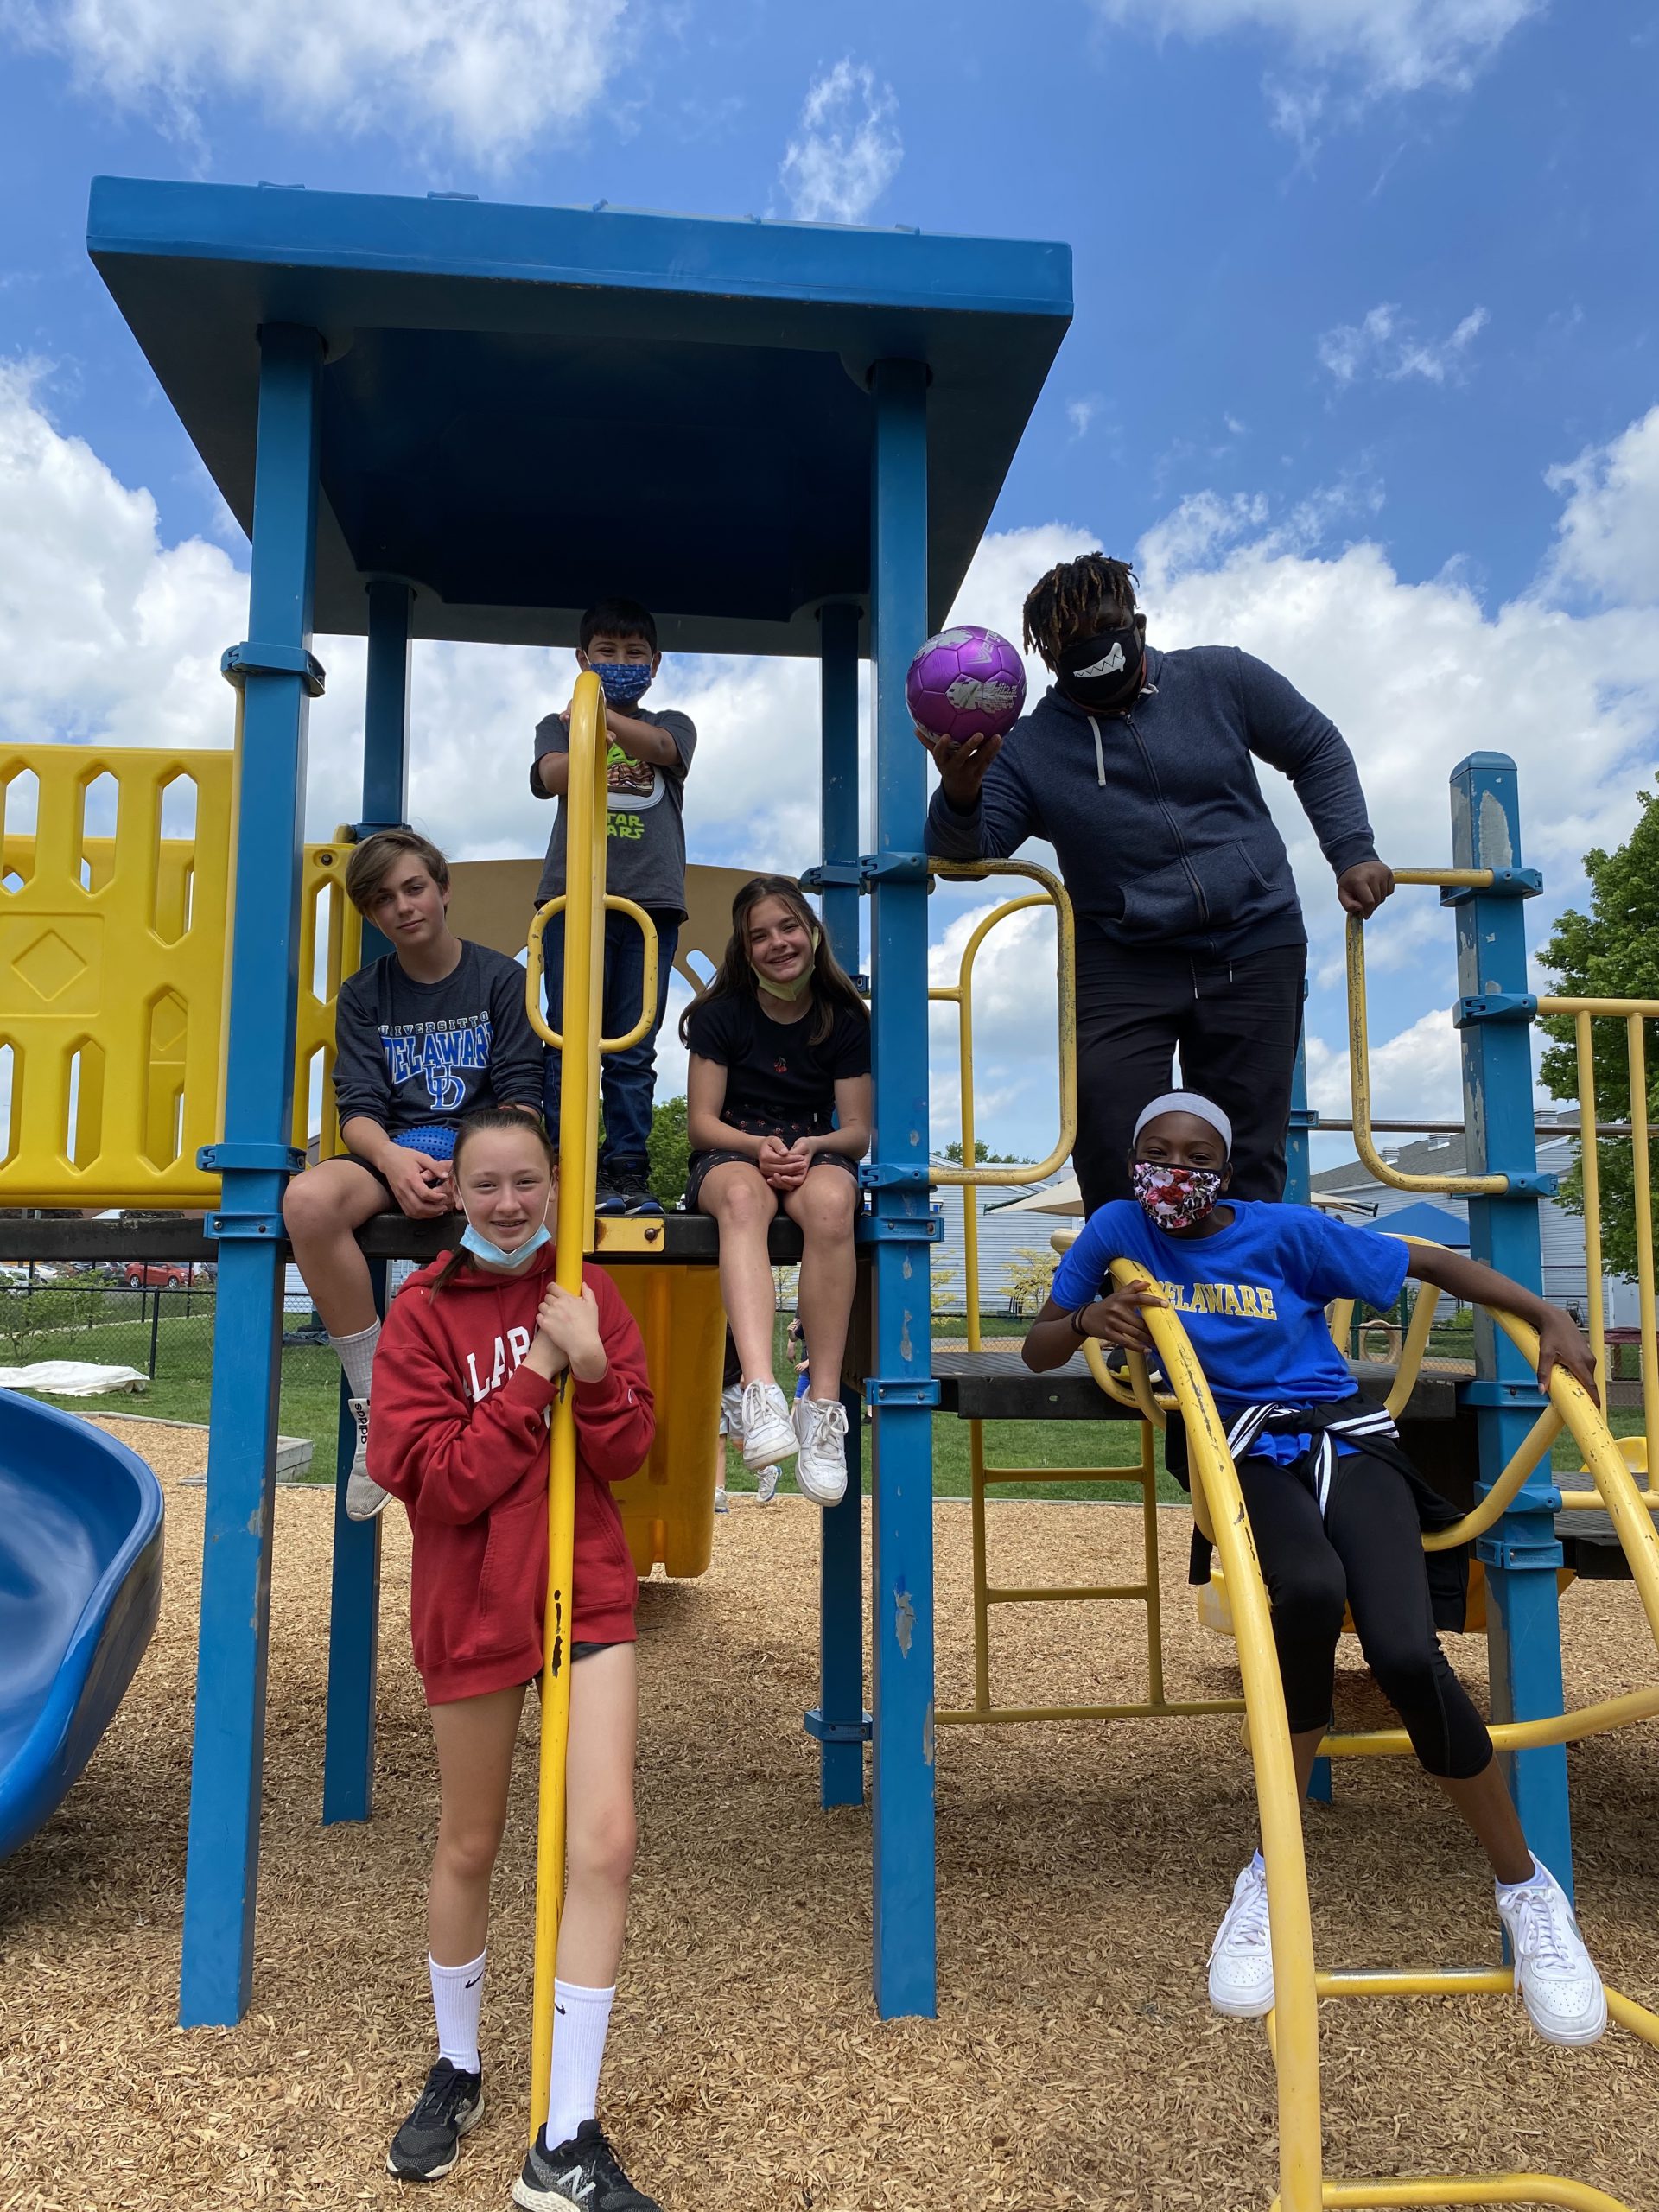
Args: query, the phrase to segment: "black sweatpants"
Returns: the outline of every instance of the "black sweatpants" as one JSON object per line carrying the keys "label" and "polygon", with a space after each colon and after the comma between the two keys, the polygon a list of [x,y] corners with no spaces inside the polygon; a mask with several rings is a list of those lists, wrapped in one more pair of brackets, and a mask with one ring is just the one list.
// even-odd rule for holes
{"label": "black sweatpants", "polygon": [[1364,1452],[1338,1457],[1324,1518],[1312,1489],[1295,1471],[1260,1457],[1246,1456],[1236,1465],[1259,1563],[1273,1607],[1273,1626],[1292,1732],[1325,1727],[1331,1714],[1335,1654],[1346,1606],[1351,1607],[1363,1656],[1384,1693],[1402,1717],[1421,1764],[1431,1775],[1464,1780],[1482,1772],[1493,1755],[1487,1730],[1441,1650],[1434,1628],[1417,1503],[1399,1470]]}
{"label": "black sweatpants", "polygon": [[1173,1087],[1173,1055],[1180,1052],[1181,1086],[1208,1095],[1229,1114],[1234,1130],[1232,1192],[1243,1199],[1280,1201],[1285,1190],[1287,1137],[1296,1052],[1301,1028],[1306,950],[1300,944],[1275,947],[1230,960],[1156,948],[1132,950],[1080,935],[1077,954],[1079,1126],[1073,1156],[1086,1213],[1112,1198],[1130,1196],[1128,1160],[1134,1122],[1147,1102]]}

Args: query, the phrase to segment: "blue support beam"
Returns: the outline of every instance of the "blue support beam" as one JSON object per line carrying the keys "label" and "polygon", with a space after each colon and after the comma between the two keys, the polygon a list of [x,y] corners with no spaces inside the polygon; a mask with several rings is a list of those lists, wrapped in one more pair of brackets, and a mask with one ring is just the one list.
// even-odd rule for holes
{"label": "blue support beam", "polygon": [[927,632],[927,373],[919,362],[880,360],[871,373],[875,419],[872,498],[875,853],[870,859],[874,1097],[874,1372],[867,1387],[874,1408],[873,1661],[873,1782],[874,1983],[882,2018],[936,2012],[932,1400],[929,1284],[927,878],[910,861],[925,849],[925,757],[915,737],[904,693],[908,660]]}
{"label": "blue support beam", "polygon": [[[372,1817],[380,1580],[380,1520],[357,1523],[347,1517],[344,1502],[357,1429],[349,1408],[350,1389],[342,1376],[340,1397],[322,1810],[324,1825]],[[361,829],[401,824],[406,817],[411,589],[401,578],[374,578],[367,583],[368,630]],[[391,950],[380,933],[365,923],[361,957],[365,965]],[[383,1261],[370,1264],[378,1311],[385,1311],[386,1268]]]}
{"label": "blue support beam", "polygon": [[226,657],[243,694],[225,1109],[219,1254],[180,2003],[181,2024],[232,2025],[246,2009],[251,1992],[264,1734],[271,1529],[283,1290],[280,1207],[288,1170],[299,944],[301,855],[308,699],[321,685],[310,654],[318,486],[320,336],[309,329],[269,324],[262,332],[248,642]]}
{"label": "blue support beam", "polygon": [[[1488,1582],[1488,1653],[1493,1719],[1541,1719],[1561,1712],[1563,1694],[1556,1574],[1563,1556],[1553,1524],[1559,1501],[1546,1461],[1477,1550]],[[1461,1032],[1469,1172],[1536,1178],[1530,1027],[1527,1019],[1468,1019]],[[1508,756],[1482,753],[1460,762],[1452,776],[1452,860],[1459,868],[1520,869],[1522,862],[1516,771]],[[1459,995],[1465,1000],[1508,1001],[1526,994],[1529,976],[1521,898],[1453,891],[1443,895],[1455,908]],[[1477,1406],[1481,1496],[1491,1487],[1535,1419],[1541,1403],[1531,1369],[1484,1314],[1476,1315],[1476,1383],[1468,1394]],[[1571,1892],[1572,1858],[1566,1750],[1556,1746],[1515,1753],[1506,1761],[1510,1785],[1530,1847]],[[1471,1254],[1536,1293],[1542,1290],[1536,1185],[1522,1194],[1470,1199]]]}
{"label": "blue support beam", "polygon": [[[848,1491],[841,1503],[821,1516],[820,1705],[810,1720],[821,1744],[821,1804],[827,1807],[862,1803],[864,1793],[862,1452],[861,1402],[855,1392],[842,1389],[849,1421],[846,1445]],[[821,614],[822,744],[822,858],[833,873],[855,877],[859,853],[859,608],[851,603],[830,603]],[[860,894],[855,880],[831,883],[823,894],[823,925],[830,949],[849,973],[860,969]]]}

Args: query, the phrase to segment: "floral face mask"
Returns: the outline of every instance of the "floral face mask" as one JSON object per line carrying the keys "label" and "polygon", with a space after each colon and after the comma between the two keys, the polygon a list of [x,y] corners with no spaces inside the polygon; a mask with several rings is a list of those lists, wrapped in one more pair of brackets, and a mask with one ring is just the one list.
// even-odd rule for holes
{"label": "floral face mask", "polygon": [[1134,1195],[1151,1221],[1164,1230],[1174,1230],[1195,1225],[1213,1210],[1220,1193],[1224,1177],[1219,1171],[1136,1161],[1131,1169]]}

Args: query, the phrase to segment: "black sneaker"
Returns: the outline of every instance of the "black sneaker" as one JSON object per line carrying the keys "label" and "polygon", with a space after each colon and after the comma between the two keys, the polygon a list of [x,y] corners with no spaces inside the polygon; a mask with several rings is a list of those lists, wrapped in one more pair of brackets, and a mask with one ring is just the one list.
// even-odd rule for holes
{"label": "black sneaker", "polygon": [[620,1216],[628,1211],[622,1185],[601,1170],[597,1176],[594,1209],[596,1216]]}
{"label": "black sneaker", "polygon": [[545,2128],[532,2144],[512,2193],[514,2203],[530,2212],[662,2212],[658,2203],[634,2188],[621,2168],[597,2120],[582,2121],[575,2138],[550,2152],[545,2148]]}
{"label": "black sneaker", "polygon": [[641,1184],[625,1182],[622,1188],[625,1212],[630,1216],[663,1216],[664,1207],[649,1188]]}
{"label": "black sneaker", "polygon": [[396,2135],[386,2158],[387,2172],[406,2181],[431,2181],[447,2175],[457,2163],[460,2140],[477,2126],[482,2116],[481,2074],[463,2072],[442,2057],[432,2069],[419,2098]]}

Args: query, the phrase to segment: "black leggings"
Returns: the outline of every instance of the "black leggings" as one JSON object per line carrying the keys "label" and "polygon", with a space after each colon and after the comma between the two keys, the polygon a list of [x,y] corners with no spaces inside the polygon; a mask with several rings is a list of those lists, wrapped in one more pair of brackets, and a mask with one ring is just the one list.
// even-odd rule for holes
{"label": "black leggings", "polygon": [[1442,1653],[1433,1625],[1417,1507],[1407,1484],[1394,1467],[1363,1452],[1338,1458],[1324,1522],[1313,1491],[1292,1471],[1258,1456],[1242,1459],[1236,1466],[1259,1562],[1273,1608],[1273,1625],[1292,1733],[1325,1727],[1331,1715],[1335,1655],[1346,1605],[1351,1610],[1364,1659],[1403,1721],[1423,1769],[1434,1777],[1467,1780],[1483,1771],[1494,1754],[1487,1730]]}

